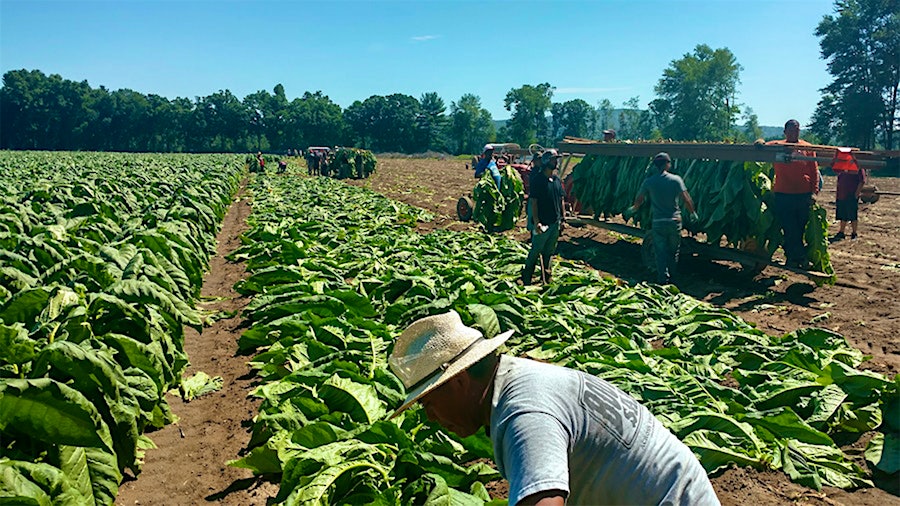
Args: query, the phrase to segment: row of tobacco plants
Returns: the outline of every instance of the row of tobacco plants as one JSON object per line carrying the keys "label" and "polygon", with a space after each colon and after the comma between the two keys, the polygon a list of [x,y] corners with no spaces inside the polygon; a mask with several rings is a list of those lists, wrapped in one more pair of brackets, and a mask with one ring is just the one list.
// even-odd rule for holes
{"label": "row of tobacco plants", "polygon": [[794,481],[816,488],[826,485],[847,488],[870,486],[869,475],[835,444],[875,432],[867,452],[871,465],[894,473],[882,455],[897,445],[897,381],[858,368],[865,358],[838,334],[813,327],[782,336],[768,336],[731,313],[678,293],[675,288],[650,285],[625,286],[574,263],[562,261],[549,288],[516,285],[527,249],[519,243],[496,235],[439,231],[424,235],[415,232],[416,221],[430,218],[425,212],[384,198],[369,191],[321,178],[300,180],[259,176],[252,183],[254,205],[250,230],[232,258],[246,261],[252,274],[235,288],[254,298],[243,314],[250,323],[239,342],[261,382],[253,394],[262,400],[248,447],[234,465],[281,478],[278,500],[290,504],[437,504],[478,504],[491,500],[485,485],[499,477],[490,465],[491,444],[483,432],[462,440],[428,422],[423,410],[415,407],[393,420],[386,419],[404,397],[404,387],[386,366],[392,340],[415,319],[453,309],[489,336],[514,328],[507,352],[555,363],[606,378],[642,402],[697,454],[710,474],[732,465],[785,471]]}
{"label": "row of tobacco plants", "polygon": [[209,256],[215,252],[215,235],[239,183],[245,165],[238,157],[221,155],[134,155],[90,153],[0,152],[0,504],[59,504],[88,505],[113,503],[124,472],[139,474],[143,450],[153,445],[143,432],[174,420],[163,394],[179,384],[188,359],[183,350],[184,326],[199,328],[201,321],[195,307]]}

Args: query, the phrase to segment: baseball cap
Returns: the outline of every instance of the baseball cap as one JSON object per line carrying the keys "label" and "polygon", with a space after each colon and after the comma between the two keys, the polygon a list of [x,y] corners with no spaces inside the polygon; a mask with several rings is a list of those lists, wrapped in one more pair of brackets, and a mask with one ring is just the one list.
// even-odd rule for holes
{"label": "baseball cap", "polygon": [[486,144],[483,149],[483,151],[495,150],[494,149],[494,147],[490,144]]}
{"label": "baseball cap", "polygon": [[671,162],[671,159],[668,153],[664,152],[661,152],[654,156],[654,162],[658,161],[662,161]]}
{"label": "baseball cap", "polygon": [[544,164],[554,158],[561,158],[561,156],[556,149],[548,149],[541,154],[541,160]]}
{"label": "baseball cap", "polygon": [[617,132],[613,129],[607,129],[602,131],[603,134],[608,134],[615,135],[616,133]]}

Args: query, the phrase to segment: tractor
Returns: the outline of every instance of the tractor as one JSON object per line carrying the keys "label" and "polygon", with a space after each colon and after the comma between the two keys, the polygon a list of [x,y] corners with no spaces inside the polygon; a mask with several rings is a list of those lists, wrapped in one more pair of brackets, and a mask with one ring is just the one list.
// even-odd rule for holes
{"label": "tractor", "polygon": [[[500,169],[509,164],[518,174],[523,184],[526,201],[529,193],[530,176],[533,166],[532,160],[540,156],[545,149],[536,143],[531,145],[525,150],[515,143],[493,143],[494,151],[494,159]],[[569,164],[571,157],[567,156],[566,161],[558,170],[563,180],[567,212],[580,212],[580,203],[573,197],[572,171],[566,173],[566,169]],[[470,193],[459,198],[457,204],[457,214],[460,221],[466,222],[472,219],[474,208],[474,201]],[[470,164],[466,164],[467,170],[472,170],[478,161],[478,157],[473,157]]]}
{"label": "tractor", "polygon": [[[527,197],[531,166],[531,160],[537,153],[528,149],[522,149],[517,143],[492,143],[494,150],[493,158],[500,169],[508,165],[516,170],[523,184],[524,190]],[[474,208],[474,201],[470,193],[459,198],[457,205],[457,214],[460,221],[466,222],[472,219]],[[479,158],[474,156],[470,164],[466,164],[466,170],[473,170]]]}

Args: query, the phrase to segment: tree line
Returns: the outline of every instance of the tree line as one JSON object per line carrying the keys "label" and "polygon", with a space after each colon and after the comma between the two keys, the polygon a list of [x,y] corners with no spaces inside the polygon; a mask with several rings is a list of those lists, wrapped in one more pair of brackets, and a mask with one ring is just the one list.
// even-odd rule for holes
{"label": "tree line", "polygon": [[[6,72],[0,92],[0,149],[22,149],[181,152],[283,152],[315,145],[341,145],[361,147],[378,152],[412,153],[434,151],[458,154],[478,152],[485,142],[515,142],[525,146],[534,143],[550,145],[567,136],[600,138],[604,129],[616,127],[620,138],[643,139],[666,137],[685,139],[719,140],[731,136],[752,137],[753,131],[744,133],[734,126],[736,106],[726,111],[712,111],[684,126],[684,119],[699,110],[690,106],[683,92],[661,91],[662,95],[651,104],[651,109],[640,109],[639,97],[633,97],[617,110],[607,99],[594,106],[581,99],[553,103],[554,88],[548,82],[511,89],[503,102],[511,117],[499,130],[478,96],[466,93],[448,105],[437,93],[426,93],[418,98],[406,94],[374,95],[343,109],[320,91],[306,93],[289,101],[282,84],[239,98],[227,89],[202,97],[173,99],[126,89],[112,91],[41,72],[23,69]],[[735,72],[734,58],[727,49],[713,51],[702,45],[697,51],[726,55]],[[736,76],[722,93],[735,93]],[[720,121],[707,121],[718,113]],[[720,64],[712,61],[697,64]]]}
{"label": "tree line", "polygon": [[[34,70],[7,71],[0,89],[0,149],[31,149],[182,152],[283,152],[313,145],[362,147],[373,151],[410,153],[434,151],[458,154],[478,152],[485,142],[552,145],[566,136],[600,138],[604,129],[615,128],[620,139],[668,139],[686,141],[751,141],[762,136],[757,117],[750,107],[737,101],[741,67],[731,50],[700,44],[693,51],[670,63],[655,86],[656,97],[643,108],[639,97],[633,97],[617,108],[607,99],[594,106],[581,99],[553,102],[554,88],[550,83],[528,84],[509,90],[503,103],[511,118],[499,129],[477,95],[465,94],[449,105],[433,91],[417,98],[407,94],[375,95],[342,108],[319,90],[288,100],[282,84],[239,98],[226,89],[204,97],[170,99],[126,89],[113,91]],[[900,143],[897,99],[900,85],[900,0],[837,0],[834,15],[825,16],[816,29],[822,55],[834,80],[825,88],[807,132],[814,142],[891,149]],[[778,76],[785,81],[785,92],[790,94],[790,77]]]}

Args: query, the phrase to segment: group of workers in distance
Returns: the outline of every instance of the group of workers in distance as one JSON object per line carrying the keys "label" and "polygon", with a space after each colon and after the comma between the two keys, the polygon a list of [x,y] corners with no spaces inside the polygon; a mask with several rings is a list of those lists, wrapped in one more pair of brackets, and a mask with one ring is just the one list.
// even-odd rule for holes
{"label": "group of workers in distance", "polygon": [[[681,177],[669,172],[672,160],[668,153],[660,152],[651,161],[657,172],[651,175],[643,182],[632,206],[622,213],[626,221],[634,216],[648,198],[651,202],[652,236],[656,261],[657,283],[670,284],[676,275],[682,232],[682,205],[694,223],[699,219],[692,199]],[[566,194],[557,172],[559,155],[555,149],[548,149],[533,160],[529,183],[529,199],[526,205],[528,230],[531,234],[531,247],[522,272],[522,285],[530,285],[539,259],[541,266],[541,279],[545,284],[551,280],[551,258],[555,251],[559,236],[565,225]],[[816,161],[796,160],[774,163],[774,212],[784,234],[783,248],[786,259],[785,266],[809,270],[804,234],[815,197],[821,189],[823,180]],[[829,239],[833,242],[846,238],[846,224],[850,224],[852,240],[858,237],[858,201],[867,178],[863,168],[852,171],[837,171],[836,218],[840,223],[838,232]],[[498,167],[493,157],[494,147],[488,144],[474,166],[476,179],[488,170],[498,187],[501,179]],[[800,123],[792,118],[784,126],[784,139],[769,141],[768,145],[794,144],[801,146],[811,144],[800,139]],[[616,130],[604,130],[604,142],[615,142]],[[814,157],[815,152],[799,149],[798,154]]]}
{"label": "group of workers in distance", "polygon": [[308,175],[313,176],[323,176],[328,177],[330,173],[329,167],[333,161],[333,152],[324,150],[307,150],[305,157],[308,170]]}

